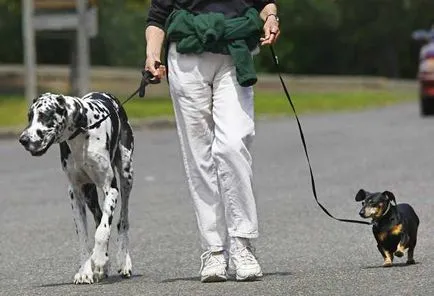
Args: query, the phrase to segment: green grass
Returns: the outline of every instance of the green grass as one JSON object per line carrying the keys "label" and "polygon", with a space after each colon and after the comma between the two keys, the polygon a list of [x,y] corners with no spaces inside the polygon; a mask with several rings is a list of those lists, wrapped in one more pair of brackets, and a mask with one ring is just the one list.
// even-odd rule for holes
{"label": "green grass", "polygon": [[[303,93],[291,94],[291,98],[294,104],[298,114],[308,113],[331,112],[350,110],[359,110],[369,108],[386,106],[407,101],[412,101],[416,99],[417,94],[413,93],[404,93],[380,91],[361,91],[348,93],[344,92],[308,93]],[[292,110],[283,92],[276,94],[259,94],[255,102],[256,114],[292,114]]]}
{"label": "green grass", "polygon": [[[300,93],[292,94],[292,99],[299,114],[307,113],[330,112],[349,110],[358,110],[367,108],[380,107],[407,101],[411,101],[416,99],[417,94],[379,91],[361,91],[348,93],[343,92],[309,93]],[[134,119],[158,117],[173,117],[173,112],[172,105],[170,100],[166,98],[152,98],[138,99],[136,98],[127,103],[125,107],[130,118]],[[0,127],[23,126],[26,121],[27,105],[25,101],[22,97],[12,96],[0,96]],[[292,111],[283,92],[270,93],[258,92],[255,97],[255,109],[256,115],[292,115]]]}
{"label": "green grass", "polygon": [[16,126],[20,126],[24,125],[27,119],[27,106],[26,102],[22,97],[12,96],[0,96],[0,127]]}

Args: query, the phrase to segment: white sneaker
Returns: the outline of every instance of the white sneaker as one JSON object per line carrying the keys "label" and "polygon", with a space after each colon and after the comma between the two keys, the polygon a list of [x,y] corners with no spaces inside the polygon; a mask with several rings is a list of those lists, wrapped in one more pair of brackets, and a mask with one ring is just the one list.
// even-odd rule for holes
{"label": "white sneaker", "polygon": [[201,282],[221,282],[227,280],[227,261],[223,251],[217,252],[205,251],[201,256],[201,267],[200,272],[201,278]]}
{"label": "white sneaker", "polygon": [[230,255],[229,266],[230,269],[235,271],[237,281],[251,281],[256,280],[262,277],[263,275],[261,268],[254,254],[253,248],[252,248],[248,239],[237,238],[234,240],[238,243],[231,249]]}

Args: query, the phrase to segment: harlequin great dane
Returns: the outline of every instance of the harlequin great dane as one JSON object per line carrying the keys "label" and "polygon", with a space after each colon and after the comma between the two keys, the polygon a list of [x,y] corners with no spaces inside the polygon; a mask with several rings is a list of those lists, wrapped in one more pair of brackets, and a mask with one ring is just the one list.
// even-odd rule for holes
{"label": "harlequin great dane", "polygon": [[[69,181],[69,194],[72,210],[80,247],[80,267],[74,278],[74,283],[78,284],[98,281],[107,276],[108,266],[108,245],[113,216],[120,190],[121,205],[120,216],[117,226],[119,236],[118,241],[119,247],[117,255],[120,274],[125,277],[131,277],[132,264],[128,249],[128,231],[129,227],[128,216],[128,201],[133,182],[132,158],[134,142],[132,129],[128,122],[127,115],[118,100],[110,94],[93,92],[86,95],[82,98],[66,96],[58,94],[46,93],[41,95],[33,101],[28,114],[28,125],[21,134],[19,141],[33,156],[41,156],[55,143],[60,144],[60,155],[62,167]],[[86,205],[92,213],[96,224],[95,243],[91,253],[88,247],[87,227],[86,218]],[[101,209],[98,200],[98,189],[104,196],[104,201]]]}

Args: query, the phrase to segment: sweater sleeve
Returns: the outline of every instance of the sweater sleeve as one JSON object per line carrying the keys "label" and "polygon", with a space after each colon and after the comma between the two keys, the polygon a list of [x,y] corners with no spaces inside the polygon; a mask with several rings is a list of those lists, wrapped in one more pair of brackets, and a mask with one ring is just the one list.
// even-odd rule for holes
{"label": "sweater sleeve", "polygon": [[271,3],[275,3],[277,1],[273,0],[255,0],[253,1],[254,3],[254,8],[255,8],[259,11],[257,12],[261,12],[263,8],[267,5]]}
{"label": "sweater sleeve", "polygon": [[150,25],[158,27],[164,30],[166,21],[173,9],[173,0],[152,0],[151,3],[146,22],[146,27],[150,26]]}

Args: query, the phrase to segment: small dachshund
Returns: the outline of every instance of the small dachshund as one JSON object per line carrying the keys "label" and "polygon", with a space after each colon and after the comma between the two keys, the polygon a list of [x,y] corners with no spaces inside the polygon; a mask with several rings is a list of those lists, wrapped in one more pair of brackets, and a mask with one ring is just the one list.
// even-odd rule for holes
{"label": "small dachshund", "polygon": [[389,191],[370,193],[360,188],[355,198],[357,202],[362,201],[362,208],[359,213],[362,218],[371,218],[373,226],[373,233],[377,242],[377,247],[384,259],[383,267],[388,267],[392,266],[393,259],[394,255],[401,258],[407,248],[408,252],[407,264],[415,264],[413,256],[417,240],[417,232],[419,224],[419,219],[414,210],[409,204],[402,203],[397,204],[393,193]]}

